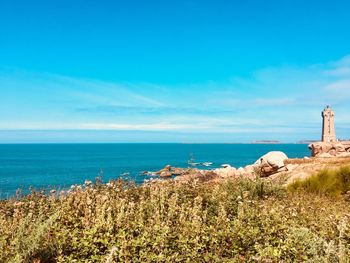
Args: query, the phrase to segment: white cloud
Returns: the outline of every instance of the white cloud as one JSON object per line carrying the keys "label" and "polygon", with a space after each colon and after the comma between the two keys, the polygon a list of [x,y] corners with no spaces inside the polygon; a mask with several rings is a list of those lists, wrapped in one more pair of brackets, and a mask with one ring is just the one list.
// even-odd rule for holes
{"label": "white cloud", "polygon": [[325,71],[325,74],[336,77],[346,77],[350,76],[350,66],[348,67],[339,67],[334,69],[330,69]]}
{"label": "white cloud", "polygon": [[75,78],[47,73],[36,73],[14,70],[0,71],[0,89],[13,96],[21,97],[21,93],[27,95],[36,100],[45,101],[49,99],[64,100],[70,100],[79,103],[84,103],[92,105],[118,105],[125,106],[134,105],[159,106],[163,106],[163,103],[146,95],[141,94],[134,86],[128,83],[116,83],[90,79]]}
{"label": "white cloud", "polygon": [[[348,80],[342,80],[335,82],[333,82],[328,85],[324,87],[324,90],[328,92],[337,92],[340,96],[342,95],[348,94],[346,93],[350,92],[350,79]],[[341,92],[341,94],[338,93]],[[345,94],[344,93],[345,91]]]}

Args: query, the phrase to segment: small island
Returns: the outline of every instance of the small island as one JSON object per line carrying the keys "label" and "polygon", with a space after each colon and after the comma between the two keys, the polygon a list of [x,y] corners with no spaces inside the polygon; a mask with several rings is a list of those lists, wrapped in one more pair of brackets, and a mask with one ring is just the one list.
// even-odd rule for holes
{"label": "small island", "polygon": [[250,143],[252,144],[280,144],[281,142],[277,140],[257,140],[259,141],[254,141]]}

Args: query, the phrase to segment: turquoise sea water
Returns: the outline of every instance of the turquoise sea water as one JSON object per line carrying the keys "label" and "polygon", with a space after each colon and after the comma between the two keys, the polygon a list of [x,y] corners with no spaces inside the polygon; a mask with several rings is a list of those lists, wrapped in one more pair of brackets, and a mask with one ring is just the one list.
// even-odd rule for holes
{"label": "turquoise sea water", "polygon": [[122,176],[140,183],[151,176],[141,174],[145,171],[156,171],[168,164],[179,167],[188,167],[187,161],[193,156],[197,162],[213,162],[212,168],[218,167],[222,164],[227,163],[235,167],[245,166],[254,162],[262,155],[273,150],[283,151],[290,157],[302,157],[310,155],[307,145],[301,144],[4,144],[0,145],[0,198],[6,198],[14,195],[18,187],[26,191],[31,186],[36,188],[57,187],[68,187],[73,184],[82,184],[86,179],[92,180],[100,174],[104,182]]}

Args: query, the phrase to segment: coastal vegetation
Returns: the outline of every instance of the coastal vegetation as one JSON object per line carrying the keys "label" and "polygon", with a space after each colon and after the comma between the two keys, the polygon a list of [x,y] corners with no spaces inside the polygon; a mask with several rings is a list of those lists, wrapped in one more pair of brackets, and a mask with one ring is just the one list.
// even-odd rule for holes
{"label": "coastal vegetation", "polygon": [[309,192],[320,194],[324,194],[329,195],[338,196],[350,193],[350,166],[343,166],[338,169],[334,170],[325,169],[316,174],[309,177],[303,180],[297,180],[288,186],[289,191],[298,191],[303,190]]}
{"label": "coastal vegetation", "polygon": [[[33,191],[28,195],[23,196],[19,195],[14,199],[0,201],[0,262],[249,262],[253,261],[274,262],[278,261],[287,262],[345,262],[350,256],[350,206],[342,194],[347,191],[350,167],[346,167],[336,171],[323,171],[305,181],[296,182],[288,188],[262,179],[231,178],[203,183],[195,181],[179,182],[172,180],[157,181],[138,186],[126,181],[118,180],[103,184],[98,180],[94,183],[87,181],[83,186],[74,186],[66,192],[54,192]],[[344,176],[333,184],[331,181],[340,176]]]}

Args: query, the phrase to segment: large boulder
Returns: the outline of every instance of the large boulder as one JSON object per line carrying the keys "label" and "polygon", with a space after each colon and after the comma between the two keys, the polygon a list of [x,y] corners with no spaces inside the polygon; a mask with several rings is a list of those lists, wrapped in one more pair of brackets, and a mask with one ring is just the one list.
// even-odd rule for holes
{"label": "large boulder", "polygon": [[311,151],[311,155],[314,157],[316,157],[321,154],[323,153],[327,153],[332,149],[332,145],[331,143],[321,142],[314,142],[316,143],[311,143],[308,147]]}
{"label": "large boulder", "polygon": [[330,143],[326,142],[316,142],[312,143],[308,146],[311,151],[311,155],[314,157],[318,157],[322,158],[329,157],[343,157],[347,156],[346,152],[348,152],[350,148],[349,146],[349,142],[348,141],[344,141],[342,142],[334,142]]}
{"label": "large boulder", "polygon": [[255,163],[255,165],[258,165],[267,164],[271,166],[276,168],[280,168],[285,166],[284,161],[288,159],[287,155],[284,153],[280,151],[271,151],[264,155],[259,158]]}
{"label": "large boulder", "polygon": [[259,158],[254,164],[258,171],[260,171],[260,176],[265,177],[285,169],[285,166],[284,161],[288,159],[287,155],[284,153],[280,151],[271,151],[264,155]]}

